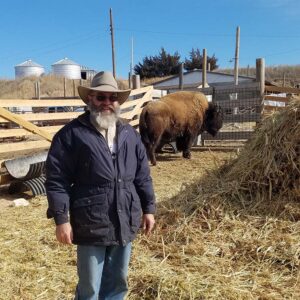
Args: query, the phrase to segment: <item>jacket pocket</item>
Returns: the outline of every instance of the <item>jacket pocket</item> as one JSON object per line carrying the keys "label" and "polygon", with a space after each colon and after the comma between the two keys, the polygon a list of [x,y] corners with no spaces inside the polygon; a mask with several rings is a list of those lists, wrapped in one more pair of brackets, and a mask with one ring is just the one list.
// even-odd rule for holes
{"label": "jacket pocket", "polygon": [[70,212],[70,218],[74,233],[76,235],[85,239],[96,237],[100,238],[107,235],[109,230],[108,206],[108,202],[106,194],[99,194],[76,200],[72,205]]}
{"label": "jacket pocket", "polygon": [[141,224],[141,218],[142,212],[141,207],[140,200],[138,196],[135,191],[135,193],[132,193],[131,200],[130,219],[130,223],[131,229],[135,232],[138,230]]}
{"label": "jacket pocket", "polygon": [[90,149],[86,148],[83,147],[80,151],[76,170],[77,174],[79,177],[77,180],[81,182],[87,182],[87,181],[90,177],[91,159],[91,153]]}

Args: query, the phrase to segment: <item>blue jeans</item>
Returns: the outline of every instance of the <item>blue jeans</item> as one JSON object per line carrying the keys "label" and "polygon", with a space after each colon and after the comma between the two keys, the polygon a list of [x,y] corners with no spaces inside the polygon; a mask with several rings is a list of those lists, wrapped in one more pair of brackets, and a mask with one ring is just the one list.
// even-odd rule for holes
{"label": "blue jeans", "polygon": [[75,299],[78,300],[122,300],[125,296],[128,290],[127,279],[128,268],[131,252],[131,243],[125,246],[96,246],[78,245],[77,250],[77,268],[79,280],[77,285]]}

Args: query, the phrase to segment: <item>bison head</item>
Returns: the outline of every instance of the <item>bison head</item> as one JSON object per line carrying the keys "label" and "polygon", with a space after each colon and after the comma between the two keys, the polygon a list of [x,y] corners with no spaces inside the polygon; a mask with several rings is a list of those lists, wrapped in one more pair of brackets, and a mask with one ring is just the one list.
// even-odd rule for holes
{"label": "bison head", "polygon": [[209,105],[208,109],[206,110],[205,117],[204,126],[206,131],[213,136],[215,136],[222,126],[223,124],[223,113],[221,107],[215,104],[210,102]]}

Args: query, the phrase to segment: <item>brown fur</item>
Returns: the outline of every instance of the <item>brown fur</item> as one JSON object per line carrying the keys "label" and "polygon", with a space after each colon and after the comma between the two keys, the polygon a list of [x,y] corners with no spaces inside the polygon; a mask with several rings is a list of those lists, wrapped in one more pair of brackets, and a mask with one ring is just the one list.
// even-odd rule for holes
{"label": "brown fur", "polygon": [[[140,120],[140,131],[143,143],[144,143],[147,150],[148,157],[150,158],[152,164],[156,165],[155,150],[161,142],[168,142],[176,140],[178,150],[183,151],[183,157],[190,158],[190,149],[196,137],[205,130],[209,131],[206,125],[209,124],[211,128],[213,126],[206,121],[210,105],[207,100],[204,94],[200,93],[183,91],[167,95],[161,98],[161,100],[148,103],[141,113]],[[212,109],[210,118],[214,118],[215,108]],[[214,128],[214,130],[220,128]]]}

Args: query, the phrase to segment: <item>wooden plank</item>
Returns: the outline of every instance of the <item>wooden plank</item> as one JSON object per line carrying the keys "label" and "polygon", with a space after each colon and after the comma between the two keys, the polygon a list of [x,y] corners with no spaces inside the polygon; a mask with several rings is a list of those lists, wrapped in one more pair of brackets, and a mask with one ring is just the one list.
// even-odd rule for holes
{"label": "wooden plank", "polygon": [[[60,113],[34,113],[36,114],[30,113],[24,114],[20,114],[24,120],[30,121],[55,120],[65,120],[74,119],[83,113],[84,112],[62,112]],[[9,122],[5,119],[0,117],[0,122],[5,123]]]}
{"label": "wooden plank", "polygon": [[271,92],[288,93],[296,94],[300,94],[300,89],[296,88],[286,87],[268,86],[265,86],[265,91]]}
{"label": "wooden plank", "polygon": [[235,132],[218,132],[216,136],[214,137],[207,133],[206,132],[201,135],[201,138],[204,140],[247,140],[253,133],[253,131],[239,131]]}
{"label": "wooden plank", "polygon": [[133,106],[136,106],[142,98],[137,99],[128,101],[127,101],[121,105],[121,109],[125,109]]}
{"label": "wooden plank", "polygon": [[140,114],[142,110],[142,106],[143,106],[145,102],[148,102],[152,100],[152,90],[148,90],[142,98],[137,101],[135,107],[131,110],[127,112],[122,113],[121,115],[122,117],[130,120],[134,118],[136,115]]}
{"label": "wooden plank", "polygon": [[137,114],[140,114],[142,110],[142,106],[145,105],[143,104],[152,100],[152,90],[150,90],[146,92],[142,99],[141,99],[139,103],[137,103],[137,104],[132,111],[132,115],[130,119],[134,118]]}
{"label": "wooden plank", "polygon": [[63,107],[82,106],[86,106],[86,104],[81,100],[76,99],[68,100],[63,99],[61,100],[54,99],[40,100],[34,100],[14,99],[0,99],[0,107],[8,107],[6,108],[15,107],[22,107],[26,106],[31,107],[53,107],[51,106],[58,107]]}
{"label": "wooden plank", "polygon": [[16,153],[22,151],[30,150],[35,149],[33,150],[44,149],[48,149],[50,146],[50,141],[42,140],[38,141],[30,141],[24,142],[8,143],[4,143],[0,144],[0,154],[5,154],[10,152],[12,153]]}
{"label": "wooden plank", "polygon": [[263,110],[263,111],[267,110],[265,111],[274,111],[281,110],[285,108],[285,106],[276,106],[264,105]]}
{"label": "wooden plank", "polygon": [[133,114],[133,110],[128,112],[122,113],[120,116],[123,118],[131,120],[134,116],[140,114],[142,110],[142,108],[138,108],[140,109],[134,111],[134,112]]}
{"label": "wooden plank", "polygon": [[282,97],[271,95],[265,95],[264,98],[264,100],[269,100],[273,101],[282,102],[288,103],[290,100],[290,98],[288,97]]}
{"label": "wooden plank", "polygon": [[53,135],[48,132],[47,132],[35,125],[23,119],[23,118],[18,115],[12,113],[5,109],[1,107],[0,108],[0,114],[1,116],[9,121],[11,121],[21,126],[27,130],[36,134],[37,134],[42,137],[49,141],[53,141],[52,140]]}
{"label": "wooden plank", "polygon": [[[24,129],[0,129],[0,138],[16,137],[25,136],[29,136],[33,135],[32,133]],[[44,127],[39,127],[46,131],[50,133],[55,133],[64,126],[46,126]]]}
{"label": "wooden plank", "polygon": [[151,90],[153,90],[153,86],[146,86],[148,87],[144,87],[139,89],[135,89],[131,91],[130,96],[134,96],[140,94],[145,93]]}
{"label": "wooden plank", "polygon": [[129,122],[129,124],[133,126],[138,126],[139,124],[139,119],[136,119]]}

